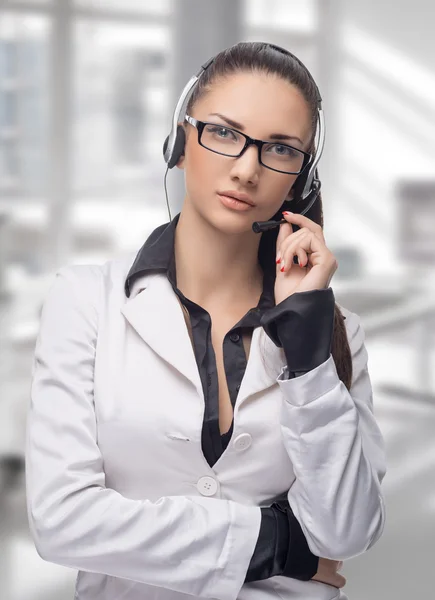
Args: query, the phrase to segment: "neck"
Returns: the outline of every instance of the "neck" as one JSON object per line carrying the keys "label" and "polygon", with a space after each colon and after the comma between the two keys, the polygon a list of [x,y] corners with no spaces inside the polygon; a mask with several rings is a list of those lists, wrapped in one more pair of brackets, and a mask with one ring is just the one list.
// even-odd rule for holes
{"label": "neck", "polygon": [[263,286],[263,273],[258,261],[258,252],[260,236],[251,232],[232,234],[226,234],[218,230],[207,222],[185,202],[175,231],[175,253],[177,280],[177,286],[187,298],[204,307],[222,307],[230,303],[233,307],[248,304],[250,308],[257,305]]}

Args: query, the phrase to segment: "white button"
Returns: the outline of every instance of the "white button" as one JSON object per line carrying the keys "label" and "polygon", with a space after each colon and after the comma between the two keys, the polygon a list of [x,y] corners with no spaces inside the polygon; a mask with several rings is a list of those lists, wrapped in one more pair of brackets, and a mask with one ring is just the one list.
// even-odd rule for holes
{"label": "white button", "polygon": [[252,441],[252,439],[251,435],[247,433],[244,433],[237,436],[234,441],[234,446],[236,450],[243,450],[247,448],[251,445]]}
{"label": "white button", "polygon": [[197,483],[197,488],[200,493],[205,496],[212,496],[216,494],[218,487],[216,480],[208,476],[204,476],[199,479]]}

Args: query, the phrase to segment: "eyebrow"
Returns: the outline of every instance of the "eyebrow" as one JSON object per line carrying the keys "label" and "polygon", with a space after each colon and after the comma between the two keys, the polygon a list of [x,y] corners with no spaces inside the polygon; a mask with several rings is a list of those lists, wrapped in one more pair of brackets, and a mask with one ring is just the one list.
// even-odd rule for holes
{"label": "eyebrow", "polygon": [[[210,116],[216,116],[220,118],[230,125],[230,126],[243,132],[244,130],[243,125],[219,113],[210,113],[209,117]],[[292,136],[284,134],[279,133],[275,133],[268,136],[269,139],[285,141],[283,140],[289,140],[293,139],[299,141],[303,145],[302,140],[296,136]]]}

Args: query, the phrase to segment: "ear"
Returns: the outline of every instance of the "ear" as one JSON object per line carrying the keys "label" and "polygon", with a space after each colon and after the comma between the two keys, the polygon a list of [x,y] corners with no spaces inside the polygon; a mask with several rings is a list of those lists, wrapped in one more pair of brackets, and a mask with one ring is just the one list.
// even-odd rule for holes
{"label": "ear", "polygon": [[286,197],[285,201],[288,202],[292,201],[294,198],[294,185],[293,185]]}
{"label": "ear", "polygon": [[281,217],[281,212],[284,210],[294,211],[292,202],[294,198],[294,188],[293,190],[294,184],[286,196],[286,197],[276,216],[273,218],[280,219]]}

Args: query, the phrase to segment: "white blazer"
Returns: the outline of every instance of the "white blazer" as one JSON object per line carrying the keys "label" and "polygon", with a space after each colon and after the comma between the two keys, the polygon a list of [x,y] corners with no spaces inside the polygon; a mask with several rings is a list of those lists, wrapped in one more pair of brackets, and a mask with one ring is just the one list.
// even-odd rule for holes
{"label": "white blazer", "polygon": [[212,468],[204,458],[201,446],[204,398],[196,361],[181,307],[165,275],[155,273],[135,280],[130,298],[125,295],[124,282],[136,253],[100,264],[61,267],[44,301],[34,356],[26,445],[26,479],[28,520],[37,551],[43,559],[78,570],[75,600],[190,600],[194,597],[224,600],[330,600],[347,598],[341,589],[322,583],[278,576],[244,585],[247,569],[258,538],[262,507],[268,505],[285,493],[314,554],[341,561],[364,553],[381,537],[386,514],[380,485],[386,471],[384,442],[374,416],[363,329],[357,315],[343,308],[353,361],[353,382],[350,394],[338,377],[333,357],[305,375],[284,380],[285,357],[259,326],[254,330],[248,363],[235,407],[233,436],[226,450]]}

